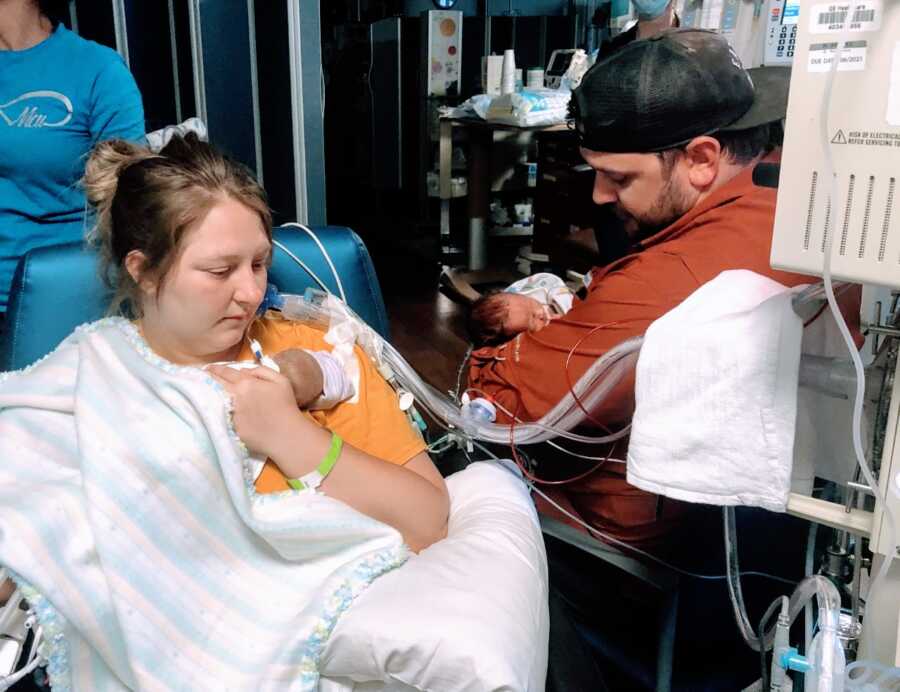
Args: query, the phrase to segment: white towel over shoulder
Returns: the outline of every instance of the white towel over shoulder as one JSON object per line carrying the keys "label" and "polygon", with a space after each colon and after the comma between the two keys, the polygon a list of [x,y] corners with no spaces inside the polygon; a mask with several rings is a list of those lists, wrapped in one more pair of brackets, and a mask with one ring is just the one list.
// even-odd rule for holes
{"label": "white towel over shoulder", "polygon": [[685,501],[723,505],[749,505],[784,512],[790,488],[802,333],[802,323],[791,307],[792,291],[769,279],[747,270],[723,272],[649,327],[638,360],[636,376],[636,406],[627,463],[627,482],[648,491]]}

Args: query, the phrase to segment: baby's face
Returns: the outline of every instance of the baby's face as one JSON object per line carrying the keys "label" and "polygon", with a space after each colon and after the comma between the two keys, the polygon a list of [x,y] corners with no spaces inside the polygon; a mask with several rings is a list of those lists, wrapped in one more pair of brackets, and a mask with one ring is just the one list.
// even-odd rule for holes
{"label": "baby's face", "polygon": [[532,332],[538,331],[547,325],[550,320],[550,313],[549,308],[533,298],[523,295],[510,293],[506,298],[508,313],[503,325],[504,333],[511,336],[525,331]]}

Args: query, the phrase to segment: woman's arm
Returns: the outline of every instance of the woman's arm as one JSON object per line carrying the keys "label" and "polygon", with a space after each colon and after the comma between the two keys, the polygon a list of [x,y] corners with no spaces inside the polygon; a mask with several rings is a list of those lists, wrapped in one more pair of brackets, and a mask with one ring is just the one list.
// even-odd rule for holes
{"label": "woman's arm", "polygon": [[[342,501],[361,512],[396,528],[413,551],[417,552],[446,536],[449,500],[445,483],[425,451],[401,466],[383,461],[345,443],[337,462],[320,487],[329,496]],[[296,421],[289,431],[274,442],[267,454],[288,478],[298,478],[315,469],[328,452],[331,445],[331,433],[299,414]]]}
{"label": "woman's arm", "polygon": [[[417,551],[446,536],[449,499],[444,482],[424,451],[402,466],[386,462],[345,444],[336,464],[320,487],[324,492],[356,509],[397,529],[411,549]],[[314,470],[326,456],[331,445],[331,433],[308,418],[297,409],[290,381],[266,367],[240,371],[214,365],[207,371],[219,380],[232,396],[234,426],[244,443],[257,454],[269,457],[288,478],[298,478]]]}

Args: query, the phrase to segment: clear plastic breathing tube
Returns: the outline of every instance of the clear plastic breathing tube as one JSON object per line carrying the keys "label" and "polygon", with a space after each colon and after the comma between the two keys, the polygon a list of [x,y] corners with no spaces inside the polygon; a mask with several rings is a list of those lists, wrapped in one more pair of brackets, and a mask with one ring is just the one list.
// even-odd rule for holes
{"label": "clear plastic breathing tube", "polygon": [[[831,581],[820,575],[811,575],[798,584],[789,598],[786,627],[790,627],[809,602],[816,597],[819,612],[818,631],[807,654],[812,667],[809,673],[806,688],[822,692],[838,692],[842,690],[845,664],[844,652],[837,635],[841,603],[839,593]],[[735,513],[733,507],[724,507],[723,511],[726,546],[727,583],[738,628],[745,641],[754,651],[767,650],[773,647],[777,624],[773,624],[760,638],[753,630],[746,613],[739,579],[740,575],[736,541]]]}
{"label": "clear plastic breathing tube", "polygon": [[[413,394],[430,413],[477,439],[498,444],[509,443],[509,426],[482,422],[463,415],[458,404],[423,381],[395,349],[386,343],[384,356],[402,386]],[[586,409],[591,410],[598,406],[623,379],[633,371],[642,338],[630,339],[609,351],[596,361],[574,386],[575,394]],[[516,423],[515,440],[517,444],[532,444],[562,437],[572,440],[591,443],[608,443],[626,436],[628,429],[604,436],[590,436],[569,432],[587,419],[570,392],[544,416],[536,422]]]}
{"label": "clear plastic breathing tube", "polygon": [[[747,644],[755,651],[759,651],[760,647],[771,648],[774,635],[774,626],[767,631],[761,641],[755,633],[746,614],[739,578],[740,574],[736,538],[735,514],[733,507],[723,507],[728,585],[739,629]],[[820,610],[819,626],[829,626],[836,631],[840,609],[840,597],[834,585],[826,578],[819,575],[811,575],[799,583],[790,597],[789,606],[789,620],[792,624],[807,602],[817,596]]]}
{"label": "clear plastic breathing tube", "polygon": [[[629,435],[630,427],[605,436],[588,436],[569,432],[588,419],[581,407],[589,411],[595,410],[625,378],[634,371],[644,337],[633,337],[612,348],[594,362],[575,384],[572,392],[567,394],[539,421],[516,423],[515,442],[522,445],[548,441],[557,436],[577,441],[591,443],[608,443]],[[423,381],[397,351],[384,341],[384,356],[397,376],[398,381],[415,396],[418,401],[434,415],[477,439],[500,444],[509,444],[509,426],[483,423],[463,416],[457,404]],[[800,368],[801,379],[833,396],[845,396],[848,389],[845,363],[836,359],[818,359],[804,355],[801,359]],[[821,288],[813,287],[794,297],[793,306],[798,313],[820,300]]]}
{"label": "clear plastic breathing tube", "polygon": [[[509,444],[510,427],[480,421],[465,415],[459,404],[423,380],[396,349],[362,321],[345,303],[321,291],[309,290],[306,296],[283,294],[279,296],[280,308],[284,316],[318,325],[326,330],[339,332],[346,338],[354,338],[376,364],[385,378],[412,394],[418,405],[435,417],[472,438],[496,444]],[[569,432],[587,419],[575,397],[588,410],[595,409],[623,379],[633,372],[643,338],[637,337],[621,343],[596,360],[574,386],[574,395],[569,393],[538,421],[517,423],[515,429],[516,444],[533,444],[561,437],[575,441],[598,444],[608,443],[626,437],[628,428],[607,435],[591,436]]]}

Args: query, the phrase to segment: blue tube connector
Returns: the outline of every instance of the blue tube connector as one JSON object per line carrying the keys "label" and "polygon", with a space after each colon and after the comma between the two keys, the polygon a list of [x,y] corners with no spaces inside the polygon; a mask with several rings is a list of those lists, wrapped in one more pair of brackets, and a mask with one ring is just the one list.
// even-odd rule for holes
{"label": "blue tube connector", "polygon": [[284,304],[284,299],[275,285],[269,283],[262,301],[259,306],[257,312],[258,315],[263,315],[268,309],[281,309]]}
{"label": "blue tube connector", "polygon": [[799,654],[796,648],[789,648],[782,653],[780,661],[782,668],[799,672],[804,674],[808,672],[812,669],[812,665],[805,656]]}
{"label": "blue tube connector", "polygon": [[426,432],[427,428],[427,424],[421,415],[415,407],[412,407],[410,410],[411,417],[415,424],[422,433]]}

